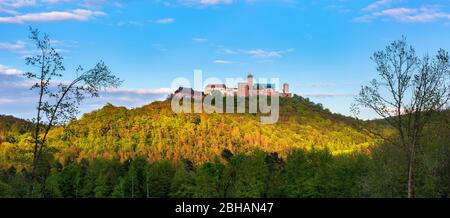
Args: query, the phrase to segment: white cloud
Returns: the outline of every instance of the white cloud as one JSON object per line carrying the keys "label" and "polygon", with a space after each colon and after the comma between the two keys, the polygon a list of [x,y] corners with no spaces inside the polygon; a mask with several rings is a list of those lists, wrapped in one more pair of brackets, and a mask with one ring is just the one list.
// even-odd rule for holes
{"label": "white cloud", "polygon": [[326,98],[335,97],[352,97],[356,96],[356,94],[348,93],[304,93],[299,95],[302,95],[300,96],[307,97]]}
{"label": "white cloud", "polygon": [[82,9],[74,9],[76,10],[64,11],[41,12],[39,13],[30,13],[19,15],[7,17],[0,17],[0,23],[16,23],[37,22],[63,21],[69,20],[84,21],[91,19],[96,16],[103,16],[107,14],[100,11],[94,11]]}
{"label": "white cloud", "polygon": [[117,26],[121,26],[119,27],[124,26],[143,26],[143,24],[141,22],[137,21],[119,21],[117,24]]}
{"label": "white cloud", "polygon": [[169,88],[150,89],[131,89],[114,88],[110,88],[105,90],[105,92],[109,93],[126,94],[148,95],[161,94],[169,94],[173,92],[174,91]]}
{"label": "white cloud", "polygon": [[[211,6],[223,4],[231,4],[238,1],[234,0],[180,0],[177,2],[180,4],[188,6]],[[176,3],[172,3],[169,1],[161,1],[166,5],[173,5],[178,3]]]}
{"label": "white cloud", "polygon": [[203,5],[210,5],[225,4],[230,4],[234,2],[233,0],[200,0],[199,3]]}
{"label": "white cloud", "polygon": [[217,64],[232,64],[233,62],[232,61],[222,60],[215,60],[214,63]]}
{"label": "white cloud", "polygon": [[41,0],[43,3],[54,4],[64,3],[74,1],[72,0]]}
{"label": "white cloud", "polygon": [[408,8],[397,8],[382,10],[384,11],[374,13],[375,16],[380,17],[389,17],[398,21],[411,22],[427,22],[434,21],[440,19],[450,19],[450,13],[442,12],[438,8],[434,7],[421,7],[420,9]]}
{"label": "white cloud", "polygon": [[1,65],[0,63],[0,74],[7,75],[22,75],[23,73],[23,72],[17,69],[8,67],[4,65]]}
{"label": "white cloud", "polygon": [[35,6],[37,4],[36,0],[1,0],[0,2],[0,6],[4,7],[17,8],[32,6]]}
{"label": "white cloud", "polygon": [[254,58],[277,58],[282,57],[283,54],[286,53],[294,51],[295,50],[291,48],[289,49],[278,51],[273,51],[261,49],[246,50],[242,50],[242,52],[243,52],[250,55]]}
{"label": "white cloud", "polygon": [[334,87],[337,85],[334,83],[329,83],[320,82],[316,83],[312,83],[306,84],[306,86],[314,88],[329,88]]}
{"label": "white cloud", "polygon": [[19,40],[14,43],[2,42],[0,42],[0,50],[4,50],[11,51],[15,52],[22,51],[26,48],[26,43],[23,41]]}
{"label": "white cloud", "polygon": [[378,0],[369,5],[365,8],[362,10],[367,11],[372,11],[389,4],[393,2],[392,0]]}
{"label": "white cloud", "polygon": [[426,6],[422,6],[417,8],[403,7],[391,8],[375,11],[368,14],[363,15],[354,19],[355,22],[370,22],[379,19],[392,20],[400,22],[405,22],[418,23],[431,22],[439,20],[450,20],[450,13],[441,10],[441,7],[434,5],[428,5]]}
{"label": "white cloud", "polygon": [[230,49],[226,48],[222,49],[223,52],[227,54],[235,54],[236,52]]}
{"label": "white cloud", "polygon": [[16,10],[1,8],[0,6],[0,13],[10,14],[14,15],[19,14]]}
{"label": "white cloud", "polygon": [[203,43],[208,41],[208,39],[204,38],[193,38],[192,40],[197,43]]}
{"label": "white cloud", "polygon": [[160,24],[167,24],[174,23],[175,21],[175,19],[173,18],[161,18],[163,19],[159,19],[155,21],[155,23]]}

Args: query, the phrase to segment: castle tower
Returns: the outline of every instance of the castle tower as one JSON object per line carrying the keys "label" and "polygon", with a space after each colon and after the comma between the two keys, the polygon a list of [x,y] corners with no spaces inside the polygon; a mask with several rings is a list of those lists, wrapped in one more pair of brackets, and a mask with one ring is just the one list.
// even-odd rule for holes
{"label": "castle tower", "polygon": [[253,89],[253,76],[250,72],[247,77],[247,83],[250,90]]}
{"label": "castle tower", "polygon": [[289,84],[288,83],[284,83],[283,86],[283,93],[285,94],[289,93]]}

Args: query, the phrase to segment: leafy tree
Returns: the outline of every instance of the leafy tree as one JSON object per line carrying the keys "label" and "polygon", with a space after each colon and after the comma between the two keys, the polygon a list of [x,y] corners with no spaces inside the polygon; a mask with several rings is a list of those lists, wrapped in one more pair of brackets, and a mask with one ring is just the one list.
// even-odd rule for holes
{"label": "leafy tree", "polygon": [[59,189],[63,197],[70,198],[76,198],[81,197],[80,195],[80,191],[82,188],[82,172],[80,166],[76,164],[67,164],[63,169],[58,178]]}
{"label": "leafy tree", "polygon": [[195,193],[194,194],[195,184],[194,175],[194,170],[195,170],[191,161],[187,160],[183,160],[175,169],[175,172],[173,178],[171,182],[169,197],[180,198],[186,198],[193,197]]}
{"label": "leafy tree", "polygon": [[222,179],[222,175],[224,170],[224,165],[217,161],[213,161],[215,162],[209,162],[204,164],[196,170],[195,177],[195,183],[196,185],[194,191],[194,197],[201,198],[214,198],[223,197],[224,193],[223,183]]}
{"label": "leafy tree", "polygon": [[52,172],[46,179],[44,188],[43,192],[44,192],[43,196],[46,198],[53,198],[62,197],[62,194],[59,188],[59,173],[55,172]]}
{"label": "leafy tree", "polygon": [[148,163],[145,159],[140,157],[130,161],[129,168],[123,178],[121,178],[118,184],[113,191],[113,195],[117,197],[140,198],[147,197],[146,193],[146,171]]}
{"label": "leafy tree", "polygon": [[3,198],[12,197],[14,196],[14,192],[11,186],[8,184],[1,181],[0,182],[0,197]]}
{"label": "leafy tree", "polygon": [[45,153],[47,138],[50,131],[53,127],[64,123],[73,118],[78,111],[78,106],[87,95],[97,97],[100,89],[107,87],[117,87],[121,82],[118,78],[114,76],[103,62],[99,62],[94,68],[85,71],[81,66],[76,69],[77,77],[72,81],[68,83],[64,82],[58,82],[55,78],[61,77],[65,69],[62,62],[63,58],[51,45],[51,41],[46,33],[41,37],[39,30],[30,28],[30,39],[34,42],[39,53],[35,56],[26,58],[26,64],[38,69],[36,73],[30,72],[25,73],[25,76],[35,82],[31,89],[37,90],[38,96],[38,101],[36,118],[32,120],[34,125],[33,141],[32,178],[36,179],[37,168],[42,160],[43,153]]}
{"label": "leafy tree", "polygon": [[171,183],[175,172],[170,162],[165,160],[164,160],[153,163],[155,164],[149,166],[146,175],[146,181],[147,197],[158,197],[160,198],[169,196],[171,188]]}
{"label": "leafy tree", "polygon": [[256,152],[256,154],[248,156],[240,155],[235,156],[237,164],[236,177],[233,185],[232,194],[233,197],[251,197],[255,198],[262,197],[264,192],[265,184],[265,179],[268,173],[267,168],[265,162],[265,154],[262,152]]}
{"label": "leafy tree", "polygon": [[274,153],[266,154],[265,161],[267,168],[267,173],[265,177],[264,184],[264,188],[263,197],[282,197],[286,194],[284,193],[283,176],[285,167],[285,163],[283,159],[279,157],[278,153]]}
{"label": "leafy tree", "polygon": [[407,164],[404,164],[407,162],[406,157],[401,149],[397,147],[388,145],[382,145],[373,149],[371,155],[372,160],[369,166],[367,177],[365,179],[364,189],[368,193],[370,197],[387,197],[391,198],[406,197],[407,181],[406,171]]}
{"label": "leafy tree", "polygon": [[119,173],[120,164],[116,160],[111,160],[97,159],[99,160],[94,160],[86,166],[81,168],[85,171],[83,179],[83,188],[81,191],[83,197],[109,197],[112,193],[120,176]]}
{"label": "leafy tree", "polygon": [[328,179],[330,179],[326,182],[330,184],[329,189],[326,194],[327,197],[337,197],[341,198],[358,197],[368,197],[368,194],[364,188],[366,178],[369,171],[369,167],[370,161],[368,156],[364,154],[347,154],[334,157],[333,164],[329,166],[328,171]]}
{"label": "leafy tree", "polygon": [[379,78],[378,80],[374,79],[369,85],[363,86],[356,100],[358,104],[364,107],[372,109],[397,131],[399,139],[391,142],[404,150],[407,157],[407,182],[408,184],[407,189],[408,197],[411,198],[415,196],[414,190],[416,154],[419,146],[420,139],[423,135],[424,126],[428,123],[431,116],[434,112],[447,108],[450,97],[450,70],[449,57],[447,52],[443,50],[439,50],[435,58],[430,58],[427,54],[421,59],[416,56],[415,51],[412,47],[407,45],[405,37],[394,42],[389,45],[383,50],[374,53],[372,59],[375,63]]}
{"label": "leafy tree", "polygon": [[333,161],[331,154],[326,150],[321,150],[309,152],[302,150],[295,150],[287,157],[285,178],[286,192],[287,197],[325,197],[331,188],[330,177],[328,173],[329,168]]}

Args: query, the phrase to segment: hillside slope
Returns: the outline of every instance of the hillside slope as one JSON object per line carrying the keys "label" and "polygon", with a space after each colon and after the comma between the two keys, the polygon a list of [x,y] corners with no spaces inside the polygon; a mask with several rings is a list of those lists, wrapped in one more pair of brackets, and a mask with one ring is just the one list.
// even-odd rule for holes
{"label": "hillside slope", "polygon": [[264,125],[259,123],[258,115],[250,114],[176,114],[171,111],[170,101],[154,102],[141,108],[129,109],[114,106],[109,104],[99,110],[86,114],[80,119],[70,123],[66,127],[55,129],[50,135],[50,145],[58,150],[56,157],[59,161],[101,158],[125,160],[139,156],[147,157],[151,161],[162,159],[178,160],[189,159],[196,163],[200,163],[214,159],[226,148],[234,153],[248,153],[256,149],[268,152],[276,152],[284,156],[293,148],[316,149],[327,149],[334,153],[361,151],[373,144],[375,140],[353,128],[351,124],[354,120],[340,115],[336,115],[300,96],[280,100],[280,119],[278,123],[271,125]]}
{"label": "hillside slope", "polygon": [[17,136],[24,134],[30,131],[31,127],[31,123],[28,121],[11,116],[5,115],[0,115],[0,144],[3,142],[9,142],[13,143],[18,141]]}

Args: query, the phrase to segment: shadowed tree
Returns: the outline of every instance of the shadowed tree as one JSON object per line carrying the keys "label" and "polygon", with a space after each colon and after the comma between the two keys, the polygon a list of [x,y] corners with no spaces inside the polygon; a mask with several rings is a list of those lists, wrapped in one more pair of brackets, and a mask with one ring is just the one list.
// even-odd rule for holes
{"label": "shadowed tree", "polygon": [[[448,108],[448,104],[450,96],[450,86],[449,82],[450,72],[449,57],[447,52],[441,49],[434,58],[426,55],[421,59],[417,57],[415,51],[412,47],[407,45],[405,36],[402,39],[394,42],[389,45],[383,50],[374,53],[371,59],[375,62],[379,78],[372,80],[369,85],[363,86],[359,94],[356,98],[358,105],[368,108],[374,111],[396,130],[398,137],[390,142],[402,149],[406,155],[408,164],[406,168],[408,177],[408,186],[407,194],[409,198],[414,197],[414,176],[416,157],[424,125],[428,123],[431,115],[435,112]],[[354,113],[359,111],[356,106]]]}
{"label": "shadowed tree", "polygon": [[33,120],[34,128],[33,134],[32,181],[36,182],[38,166],[40,165],[43,159],[42,153],[46,151],[46,143],[48,134],[54,126],[61,125],[74,118],[78,111],[78,107],[85,97],[98,97],[101,89],[109,87],[116,87],[121,84],[121,80],[112,74],[106,65],[101,61],[95,65],[92,69],[86,70],[79,66],[76,70],[76,78],[71,81],[66,81],[58,80],[66,70],[62,63],[63,57],[52,46],[48,34],[41,35],[39,31],[30,27],[30,34],[29,38],[34,42],[38,52],[37,55],[26,58],[26,64],[36,68],[36,72],[29,72],[25,73],[26,77],[32,80],[35,84],[30,88],[37,91],[38,97],[36,116]]}

